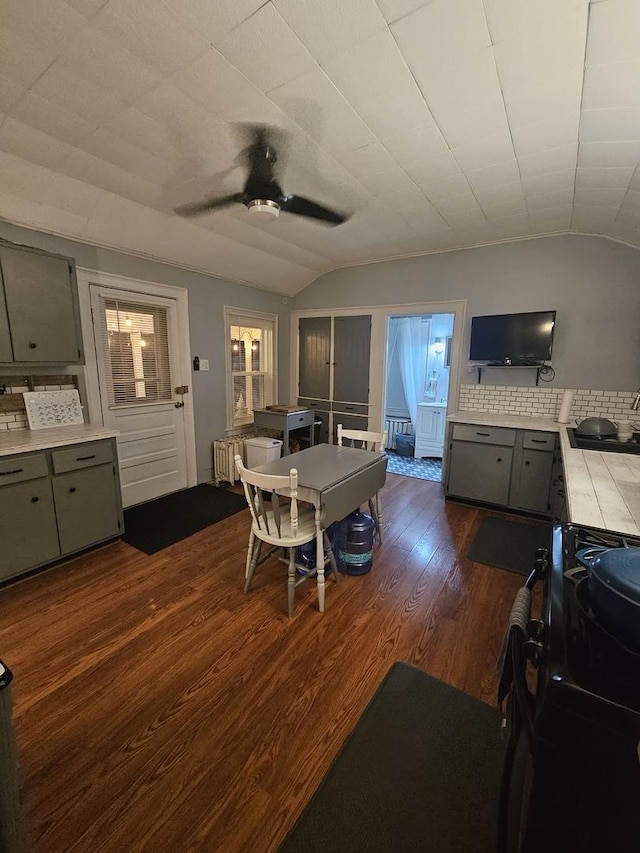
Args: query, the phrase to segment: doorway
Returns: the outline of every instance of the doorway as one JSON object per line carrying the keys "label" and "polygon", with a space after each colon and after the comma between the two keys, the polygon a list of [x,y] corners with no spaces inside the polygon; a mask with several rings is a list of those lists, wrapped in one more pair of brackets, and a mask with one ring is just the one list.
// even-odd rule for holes
{"label": "doorway", "polygon": [[195,441],[190,383],[190,354],[185,331],[189,328],[185,294],[182,289],[131,280],[105,274],[93,274],[83,269],[78,277],[87,359],[85,374],[90,421],[118,431],[118,452],[123,505],[127,508],[196,484]]}
{"label": "doorway", "polygon": [[454,319],[454,313],[431,313],[390,316],[388,320],[384,409],[384,422],[387,436],[388,470],[393,473],[441,482],[444,450],[446,415],[449,397],[450,374]]}

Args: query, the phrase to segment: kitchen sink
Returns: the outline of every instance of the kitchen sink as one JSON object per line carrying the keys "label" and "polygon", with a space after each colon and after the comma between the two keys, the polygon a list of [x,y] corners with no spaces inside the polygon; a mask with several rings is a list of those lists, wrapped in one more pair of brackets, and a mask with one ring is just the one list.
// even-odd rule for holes
{"label": "kitchen sink", "polygon": [[605,439],[589,438],[577,435],[575,428],[569,427],[567,431],[571,447],[586,450],[596,450],[602,452],[614,452],[621,453],[640,454],[640,432],[633,432],[632,437],[629,441],[625,442],[618,441],[617,439]]}

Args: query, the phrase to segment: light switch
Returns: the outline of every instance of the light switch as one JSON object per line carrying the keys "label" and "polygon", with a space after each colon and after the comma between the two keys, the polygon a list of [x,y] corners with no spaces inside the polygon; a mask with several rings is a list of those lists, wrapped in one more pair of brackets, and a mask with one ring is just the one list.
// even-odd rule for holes
{"label": "light switch", "polygon": [[209,360],[207,359],[200,359],[200,370],[203,371],[208,371],[209,369]]}

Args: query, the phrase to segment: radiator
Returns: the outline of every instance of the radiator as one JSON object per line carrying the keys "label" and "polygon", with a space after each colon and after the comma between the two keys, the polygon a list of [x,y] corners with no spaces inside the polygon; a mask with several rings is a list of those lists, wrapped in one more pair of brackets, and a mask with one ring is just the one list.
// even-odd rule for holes
{"label": "radiator", "polygon": [[387,418],[385,421],[385,429],[387,432],[387,449],[395,449],[395,439],[397,434],[407,434],[411,435],[414,431],[410,420],[405,418]]}
{"label": "radiator", "polygon": [[236,454],[241,456],[244,464],[246,464],[246,460],[245,439],[255,437],[253,433],[243,433],[232,437],[217,439],[214,442],[213,455],[214,453],[214,477],[216,485],[223,481],[229,482],[233,484],[239,479],[235,465],[234,458]]}

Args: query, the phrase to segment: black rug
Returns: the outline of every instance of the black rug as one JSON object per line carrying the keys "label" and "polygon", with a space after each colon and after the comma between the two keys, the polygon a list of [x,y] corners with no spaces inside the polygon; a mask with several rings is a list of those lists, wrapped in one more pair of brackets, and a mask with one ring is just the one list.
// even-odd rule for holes
{"label": "black rug", "polygon": [[532,570],[537,548],[550,548],[552,527],[550,524],[536,525],[491,516],[484,519],[467,553],[467,557],[474,562],[500,568],[527,576]]}
{"label": "black rug", "polygon": [[124,510],[125,533],[123,537],[124,541],[147,554],[153,554],[229,516],[247,508],[246,498],[223,488],[217,488],[208,484],[200,484],[196,486]]}
{"label": "black rug", "polygon": [[501,714],[485,704],[405,663],[395,662],[320,785],[281,847],[278,853],[455,853],[486,853],[495,849],[499,784],[504,751],[500,735]]}

